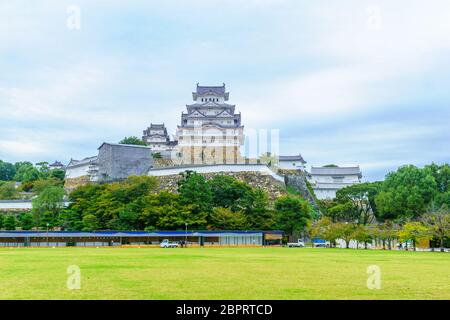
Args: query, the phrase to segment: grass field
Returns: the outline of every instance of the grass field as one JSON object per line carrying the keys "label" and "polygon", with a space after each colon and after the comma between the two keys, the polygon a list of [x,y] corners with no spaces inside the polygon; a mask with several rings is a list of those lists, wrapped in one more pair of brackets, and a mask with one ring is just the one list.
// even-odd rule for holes
{"label": "grass field", "polygon": [[[374,251],[335,249],[290,249],[284,248],[200,249],[79,248],[35,249],[0,249],[0,299],[450,299],[450,253]],[[368,276],[366,272],[369,265],[378,265],[381,269],[381,290],[368,290],[366,283]],[[68,265],[78,265],[81,271],[81,290],[69,290],[66,285]]]}

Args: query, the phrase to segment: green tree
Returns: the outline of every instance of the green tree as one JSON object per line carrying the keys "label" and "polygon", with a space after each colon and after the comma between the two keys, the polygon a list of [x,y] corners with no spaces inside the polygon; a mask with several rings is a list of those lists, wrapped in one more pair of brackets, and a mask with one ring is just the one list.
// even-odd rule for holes
{"label": "green tree", "polygon": [[212,194],[214,207],[233,208],[234,210],[238,210],[247,209],[243,207],[250,205],[247,202],[251,202],[251,198],[252,188],[247,184],[237,180],[233,177],[225,175],[217,175],[208,181]]}
{"label": "green tree", "polygon": [[338,237],[336,230],[335,225],[331,218],[326,216],[321,218],[322,219],[310,223],[309,228],[310,235],[312,239],[320,239],[325,240],[329,242],[331,246],[335,246],[335,243]]}
{"label": "green tree", "polygon": [[407,222],[398,233],[399,239],[405,242],[410,241],[412,241],[413,245],[413,250],[416,251],[416,244],[417,240],[423,238],[427,238],[428,234],[428,230],[426,226],[421,222]]}
{"label": "green tree", "polygon": [[91,214],[87,214],[89,215],[85,215],[82,220],[84,228],[83,227],[83,231],[94,231],[98,230],[98,226],[99,226],[97,217]]}
{"label": "green tree", "polygon": [[334,204],[336,205],[327,209],[326,215],[330,217],[333,221],[334,222],[338,222],[342,221],[347,222],[353,222],[357,220],[359,216],[358,212],[350,201],[346,201],[348,202]]}
{"label": "green tree", "polygon": [[16,171],[16,169],[14,165],[10,163],[1,161],[0,159],[0,181],[12,181],[14,178]]}
{"label": "green tree", "polygon": [[393,241],[397,238],[398,232],[398,226],[391,221],[387,219],[384,223],[378,224],[376,228],[372,231],[373,237],[377,238],[377,239],[381,240],[383,246],[383,250],[387,249],[386,248],[386,244],[388,245],[388,249],[391,250],[392,248]]}
{"label": "green tree", "polygon": [[434,163],[433,164],[426,166],[425,165],[424,171],[433,176],[436,182],[438,191],[441,193],[445,193],[450,191],[450,164],[438,165]]}
{"label": "green tree", "polygon": [[210,213],[212,209],[213,205],[213,198],[211,188],[205,178],[201,175],[195,172],[187,171],[181,174],[182,178],[178,183],[178,191],[180,195],[182,203],[186,204],[190,204],[194,206],[194,210],[199,212]]}
{"label": "green tree", "polygon": [[4,228],[4,224],[5,216],[1,211],[0,213],[0,230]]}
{"label": "green tree", "polygon": [[50,177],[61,181],[63,182],[65,179],[65,171],[61,169],[54,169],[50,171]]}
{"label": "green tree", "polygon": [[356,226],[354,224],[350,223],[339,223],[341,222],[334,224],[334,228],[337,239],[341,239],[344,240],[346,248],[348,249],[350,244],[350,241],[354,239],[355,231]]}
{"label": "green tree", "polygon": [[1,184],[0,185],[0,200],[12,200],[17,199],[19,198],[19,194],[15,186],[14,182],[6,182]]}
{"label": "green tree", "polygon": [[56,225],[59,220],[58,216],[60,212],[64,205],[64,189],[59,187],[51,186],[42,191],[32,202],[33,209],[32,210],[36,222],[36,226],[41,226],[48,223],[52,226]]}
{"label": "green tree", "polygon": [[298,235],[305,230],[305,228],[311,218],[311,208],[308,202],[298,197],[288,196],[283,196],[276,199],[275,204],[275,208],[277,211],[277,225],[289,235]]}
{"label": "green tree", "polygon": [[16,228],[17,220],[16,222],[16,217],[13,215],[8,215],[4,221],[4,226],[3,226],[5,230],[9,230],[14,231]]}
{"label": "green tree", "polygon": [[431,173],[427,170],[418,168],[413,165],[400,167],[396,172],[388,173],[379,193],[375,198],[377,210],[377,219],[381,221],[386,220],[404,220],[417,218],[424,212],[429,203],[433,200],[437,193],[438,187],[435,179]]}
{"label": "green tree", "polygon": [[152,154],[153,159],[162,159],[162,156],[160,152],[157,152]]}
{"label": "green tree", "polygon": [[247,209],[245,213],[249,227],[254,230],[273,230],[276,224],[276,220],[277,216],[275,211],[270,208],[269,199],[266,191],[259,188],[257,188],[252,190],[252,203],[251,207]]}
{"label": "green tree", "polygon": [[15,181],[25,182],[29,182],[34,181],[39,179],[39,170],[34,167],[32,163],[28,162],[18,162],[14,164],[16,171],[14,178]]}
{"label": "green tree", "polygon": [[444,243],[446,238],[450,237],[450,215],[448,207],[444,206],[436,212],[426,214],[421,218],[424,224],[428,230],[430,236],[439,240],[441,252],[444,252]]}
{"label": "green tree", "polygon": [[27,212],[21,212],[18,217],[18,226],[22,228],[24,230],[31,230],[34,226],[34,221],[33,216],[31,213]]}
{"label": "green tree", "polygon": [[59,187],[63,187],[63,183],[61,180],[54,178],[50,178],[46,179],[41,179],[34,181],[32,189],[33,192],[38,195],[44,190],[50,187],[55,186]]}
{"label": "green tree", "polygon": [[210,216],[210,221],[211,225],[210,227],[214,229],[225,230],[245,230],[248,225],[246,216],[242,212],[238,211],[239,212],[234,212],[227,208],[214,208]]}
{"label": "green tree", "polygon": [[372,235],[371,230],[367,227],[369,226],[361,225],[357,225],[354,230],[352,238],[359,243],[364,243],[364,248],[367,249],[368,244],[372,239]]}
{"label": "green tree", "polygon": [[119,144],[134,145],[140,145],[145,146],[146,144],[145,142],[135,136],[129,136],[131,137],[126,137],[119,142]]}
{"label": "green tree", "polygon": [[71,231],[80,231],[84,229],[84,225],[82,219],[82,214],[74,210],[66,209],[62,209],[59,215],[58,224],[62,229],[62,230]]}
{"label": "green tree", "polygon": [[361,184],[357,184],[341,189],[337,191],[337,198],[338,202],[350,206],[346,211],[349,215],[347,221],[352,222],[354,221],[360,224],[364,225],[369,224],[373,221],[374,217],[373,213],[374,209],[372,206],[374,202],[374,198],[378,192],[378,185],[370,183],[363,183]]}
{"label": "green tree", "polygon": [[39,179],[47,179],[50,175],[50,168],[48,162],[43,161],[43,162],[36,163],[36,168],[39,172]]}

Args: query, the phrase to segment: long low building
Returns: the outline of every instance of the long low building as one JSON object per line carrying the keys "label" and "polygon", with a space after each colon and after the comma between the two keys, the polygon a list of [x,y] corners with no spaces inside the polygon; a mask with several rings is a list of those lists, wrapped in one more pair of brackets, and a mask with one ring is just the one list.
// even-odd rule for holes
{"label": "long low building", "polygon": [[334,199],[338,190],[350,186],[361,183],[362,173],[359,166],[351,167],[326,166],[324,167],[312,167],[308,179],[318,200]]}
{"label": "long low building", "polygon": [[68,246],[87,247],[131,245],[156,245],[160,244],[162,240],[167,239],[171,241],[181,241],[187,240],[188,245],[209,246],[249,246],[280,245],[284,233],[280,231],[175,231],[135,232],[124,232],[108,231],[96,232],[34,231],[4,231],[0,233],[0,247],[64,247]]}
{"label": "long low building", "polygon": [[284,177],[274,172],[271,168],[264,164],[220,164],[218,165],[191,165],[152,169],[148,171],[148,175],[157,177],[173,175],[177,175],[184,172],[189,171],[194,171],[200,174],[211,173],[221,173],[232,172],[236,173],[241,172],[258,172],[264,175],[270,175],[276,180],[280,182],[284,183]]}
{"label": "long low building", "polygon": [[[3,211],[28,211],[32,209],[32,200],[0,200],[0,212]],[[70,204],[68,203],[70,202],[66,201],[62,204],[66,207]]]}

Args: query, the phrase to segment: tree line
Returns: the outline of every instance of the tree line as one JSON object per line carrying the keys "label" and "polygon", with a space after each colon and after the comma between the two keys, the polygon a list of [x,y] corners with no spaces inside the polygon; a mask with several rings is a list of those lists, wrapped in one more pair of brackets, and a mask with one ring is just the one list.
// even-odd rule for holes
{"label": "tree line", "polygon": [[[319,201],[320,212],[316,212],[306,200],[287,187],[286,194],[271,202],[265,191],[226,175],[218,175],[208,180],[200,174],[188,171],[182,174],[175,193],[160,191],[155,177],[131,177],[123,181],[110,184],[91,184],[77,188],[69,196],[70,205],[67,209],[62,205],[65,195],[63,187],[64,177],[58,169],[50,170],[47,163],[32,164],[28,162],[12,164],[0,162],[1,179],[11,179],[0,184],[0,199],[13,199],[21,191],[31,191],[35,195],[32,211],[13,215],[0,215],[0,229],[13,229],[17,227],[26,230],[34,228],[51,228],[78,231],[113,230],[171,230],[182,229],[187,222],[191,229],[242,230],[282,230],[288,235],[299,236],[303,234],[327,240],[333,245],[340,238],[348,244],[351,239],[366,244],[375,241],[390,249],[395,240],[412,243],[413,248],[419,239],[430,239],[433,244],[443,247],[449,236],[450,178],[450,166],[433,164],[420,168],[408,165],[388,174],[384,181],[358,184],[338,190],[336,199]],[[23,183],[18,189],[11,185],[15,179]]]}
{"label": "tree line", "polygon": [[77,188],[69,194],[70,207],[63,208],[64,189],[57,186],[49,186],[42,190],[33,201],[33,210],[29,213],[22,213],[16,216],[10,214],[0,222],[0,228],[9,229],[19,227],[25,230],[33,228],[47,228],[74,231],[117,230],[175,230],[183,229],[186,222],[191,229],[238,230],[283,230],[289,234],[301,232],[312,217],[312,208],[308,202],[296,195],[284,195],[270,203],[267,192],[259,188],[255,188],[244,182],[228,175],[218,175],[208,180],[202,175],[188,171],[183,173],[178,183],[177,192],[159,191],[156,177],[133,176],[123,181],[107,184],[90,184]]}
{"label": "tree line", "polygon": [[337,191],[336,199],[320,201],[321,211],[323,215],[322,219],[312,224],[310,228],[313,236],[329,240],[333,244],[336,239],[342,239],[348,244],[350,240],[363,242],[378,241],[385,247],[391,248],[394,240],[398,240],[406,243],[411,242],[414,249],[418,239],[431,239],[434,245],[443,247],[450,234],[450,219],[449,215],[450,201],[450,168],[448,164],[440,165],[433,164],[420,168],[411,165],[400,167],[397,171],[389,173],[383,182],[364,183],[347,187]]}
{"label": "tree line", "polygon": [[[34,164],[30,162],[17,162],[13,164],[0,160],[0,200],[12,200],[24,198],[24,195],[20,192],[29,192],[38,193],[49,186],[58,186],[62,187],[64,185],[65,171],[61,169],[51,169],[48,164],[48,162],[41,162]],[[17,187],[16,182],[20,183]]]}

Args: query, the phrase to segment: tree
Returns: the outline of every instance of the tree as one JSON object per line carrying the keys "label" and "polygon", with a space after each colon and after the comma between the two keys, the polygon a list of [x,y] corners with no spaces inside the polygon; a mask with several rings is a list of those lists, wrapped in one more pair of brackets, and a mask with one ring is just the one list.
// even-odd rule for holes
{"label": "tree", "polygon": [[337,238],[338,237],[335,228],[334,229],[335,224],[331,219],[330,217],[324,217],[317,221],[314,221],[309,227],[310,234],[313,239],[321,239],[325,240],[329,242],[331,246],[334,246]]}
{"label": "tree", "polygon": [[378,224],[376,229],[372,230],[372,235],[382,241],[384,251],[386,248],[386,242],[390,251],[392,248],[392,244],[394,240],[397,237],[398,233],[398,226],[393,223],[392,221],[388,220],[387,219],[384,223]]}
{"label": "tree", "polygon": [[363,183],[346,187],[337,191],[337,197],[338,202],[345,204],[350,207],[346,210],[349,214],[349,218],[347,221],[352,221],[354,219],[359,224],[365,225],[371,223],[374,217],[373,213],[374,211],[372,207],[374,196],[378,193],[378,188],[377,184],[367,183]]}
{"label": "tree", "polygon": [[338,203],[334,206],[328,209],[326,214],[331,218],[332,218],[333,222],[338,222],[342,221],[347,222],[353,222],[357,220],[359,215],[358,216],[358,211],[354,208],[353,204],[349,201],[342,203]]}
{"label": "tree", "polygon": [[4,228],[5,230],[9,230],[14,231],[16,228],[16,217],[13,215],[8,215],[4,221]]}
{"label": "tree", "polygon": [[24,230],[30,230],[34,227],[34,223],[33,216],[31,213],[27,212],[23,212],[19,214],[18,219],[18,226],[22,228]]}
{"label": "tree", "polygon": [[55,178],[49,178],[47,179],[41,179],[34,181],[32,189],[33,192],[38,195],[44,190],[50,187],[55,186],[63,187],[63,185],[62,181]]}
{"label": "tree", "polygon": [[185,204],[190,204],[194,205],[194,209],[200,212],[208,213],[211,212],[213,205],[213,198],[210,185],[207,182],[205,178],[201,175],[195,172],[187,171],[181,174],[182,178],[178,183],[178,191],[181,197],[181,202]]}
{"label": "tree", "polygon": [[12,200],[17,199],[19,198],[19,194],[15,186],[14,182],[6,182],[2,184],[0,184],[0,200]]}
{"label": "tree", "polygon": [[87,214],[89,215],[85,215],[82,220],[84,228],[83,227],[83,231],[94,231],[98,229],[98,221],[97,217],[91,214]]}
{"label": "tree", "polygon": [[15,162],[16,173],[14,177],[15,182],[16,181],[25,182],[31,182],[39,179],[40,177],[40,173],[38,169],[34,167],[32,163],[28,162],[17,162],[16,164]]}
{"label": "tree", "polygon": [[61,169],[54,169],[50,171],[50,177],[53,178],[57,179],[63,182],[65,179],[65,171]]}
{"label": "tree", "polygon": [[450,236],[450,215],[447,207],[443,206],[439,211],[431,213],[425,214],[422,218],[423,224],[427,227],[430,236],[439,240],[441,252],[444,252],[444,243],[446,238]]}
{"label": "tree", "polygon": [[4,228],[4,225],[5,215],[0,212],[0,230]]}
{"label": "tree", "polygon": [[401,167],[395,172],[389,173],[382,185],[381,190],[375,198],[377,210],[377,219],[382,220],[405,220],[418,218],[425,210],[427,206],[434,198],[438,192],[438,186],[435,179],[429,170],[421,169],[410,165]]}
{"label": "tree", "polygon": [[119,142],[119,144],[136,145],[140,145],[145,146],[146,144],[145,142],[135,136],[129,136],[131,137],[126,137]]}
{"label": "tree", "polygon": [[275,204],[275,208],[277,211],[277,223],[279,227],[283,230],[289,235],[297,235],[304,230],[308,223],[311,218],[311,209],[310,205],[307,201],[302,199],[298,197],[288,196],[283,196],[276,199]]}
{"label": "tree", "polygon": [[433,176],[436,182],[438,191],[441,193],[445,193],[449,191],[450,191],[450,164],[438,165],[434,163],[430,164],[432,165],[425,166],[424,170],[429,174]]}
{"label": "tree", "polygon": [[64,205],[64,189],[59,187],[51,186],[42,191],[32,202],[33,207],[32,211],[34,215],[36,223],[36,226],[41,226],[42,223],[46,224],[48,223],[53,226],[59,221],[59,214]]}
{"label": "tree", "polygon": [[353,239],[355,230],[355,225],[351,223],[336,223],[334,227],[337,239],[341,239],[344,240],[347,249],[349,248],[350,242]]}
{"label": "tree", "polygon": [[405,242],[410,241],[412,241],[413,245],[413,250],[416,251],[416,243],[418,239],[422,238],[426,238],[428,235],[428,229],[424,226],[422,222],[407,222],[403,227],[398,233],[399,238],[403,241]]}
{"label": "tree", "polygon": [[210,216],[211,227],[212,229],[227,230],[245,230],[248,225],[246,216],[242,212],[238,211],[239,212],[234,212],[227,208],[214,208]]}
{"label": "tree", "polygon": [[269,201],[268,197],[267,192],[259,188],[257,188],[252,191],[252,203],[251,207],[247,209],[245,213],[249,227],[254,230],[269,230],[273,229],[276,223],[276,213],[273,209],[269,208]]}
{"label": "tree", "polygon": [[368,244],[372,239],[372,235],[369,228],[367,226],[363,225],[357,225],[354,230],[352,238],[359,243],[364,243],[365,250],[366,249]]}
{"label": "tree", "polygon": [[14,165],[10,163],[1,161],[0,159],[0,181],[12,181],[14,178],[16,171],[16,169]]}
{"label": "tree", "polygon": [[39,179],[47,179],[50,175],[50,168],[48,162],[43,161],[43,162],[36,163],[36,167],[39,172]]}
{"label": "tree", "polygon": [[233,177],[225,175],[217,175],[207,182],[211,190],[213,203],[213,207],[219,207],[228,208],[237,207],[236,202],[243,198],[248,197],[248,194],[251,193],[251,187],[246,184],[241,182],[237,180]]}

